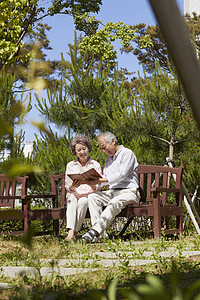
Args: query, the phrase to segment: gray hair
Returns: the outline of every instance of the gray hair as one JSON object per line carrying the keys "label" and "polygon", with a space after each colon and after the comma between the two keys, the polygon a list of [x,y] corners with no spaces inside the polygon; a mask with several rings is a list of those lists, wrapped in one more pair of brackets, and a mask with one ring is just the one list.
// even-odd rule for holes
{"label": "gray hair", "polygon": [[88,138],[88,137],[81,135],[79,135],[77,136],[71,140],[70,144],[70,148],[73,155],[77,155],[76,154],[75,148],[77,144],[83,144],[89,149],[89,153],[91,151],[92,147],[92,145]]}
{"label": "gray hair", "polygon": [[108,142],[111,143],[113,140],[113,138],[115,142],[118,146],[118,142],[117,139],[114,134],[111,134],[113,133],[106,131],[108,132],[105,132],[99,135],[99,139],[100,137],[104,137],[102,138],[104,139]]}

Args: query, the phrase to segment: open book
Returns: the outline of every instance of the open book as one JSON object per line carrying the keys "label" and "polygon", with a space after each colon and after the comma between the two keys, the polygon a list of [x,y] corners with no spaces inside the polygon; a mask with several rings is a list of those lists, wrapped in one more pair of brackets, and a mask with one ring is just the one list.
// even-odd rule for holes
{"label": "open book", "polygon": [[90,169],[82,173],[74,174],[67,174],[67,176],[69,176],[73,181],[75,180],[79,180],[80,182],[84,182],[84,183],[86,182],[94,179],[94,177],[97,179],[103,177],[93,168],[91,169]]}

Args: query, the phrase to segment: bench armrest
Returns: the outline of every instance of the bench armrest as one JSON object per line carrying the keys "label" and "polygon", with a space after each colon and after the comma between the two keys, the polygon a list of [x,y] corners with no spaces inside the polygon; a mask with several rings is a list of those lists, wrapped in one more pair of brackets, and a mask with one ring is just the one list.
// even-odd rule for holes
{"label": "bench armrest", "polygon": [[28,195],[22,195],[21,198],[23,199],[27,199],[27,200],[31,199],[44,198],[49,198],[56,199],[56,195],[54,194],[44,194],[46,195],[40,194],[36,195],[30,194]]}
{"label": "bench armrest", "polygon": [[22,196],[12,196],[8,195],[10,196],[0,196],[0,199],[4,200],[5,198],[5,200],[8,199],[22,199]]}
{"label": "bench armrest", "polygon": [[30,195],[23,195],[22,194],[21,199],[24,200],[24,204],[27,203],[28,207],[29,210],[30,208],[30,200],[33,199],[45,199],[52,198],[53,202],[53,206],[54,208],[58,208],[58,200],[56,195],[54,194],[36,194],[38,195],[32,194],[28,194]]}
{"label": "bench armrest", "polygon": [[165,192],[170,193],[175,192],[176,193],[182,191],[180,189],[176,188],[164,188],[156,187],[152,187],[151,190],[153,192]]}

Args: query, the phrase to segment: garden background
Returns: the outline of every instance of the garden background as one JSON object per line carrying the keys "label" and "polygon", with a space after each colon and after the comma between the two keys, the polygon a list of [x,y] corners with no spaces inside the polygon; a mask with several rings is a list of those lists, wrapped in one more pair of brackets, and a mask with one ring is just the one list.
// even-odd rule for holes
{"label": "garden background", "polygon": [[[55,1],[49,2],[33,0],[7,1],[0,2],[1,13],[0,52],[0,147],[1,153],[6,149],[10,149],[10,157],[5,160],[1,155],[0,172],[10,175],[28,175],[30,193],[50,193],[49,175],[64,172],[66,164],[73,159],[69,149],[69,142],[75,134],[86,134],[91,138],[93,146],[91,156],[103,165],[105,157],[98,148],[97,137],[100,132],[108,130],[113,132],[121,143],[132,150],[137,155],[138,163],[164,165],[168,156],[176,166],[182,165],[184,169],[184,181],[188,190],[192,194],[200,179],[199,160],[199,131],[192,114],[188,100],[173,64],[164,39],[158,25],[147,23],[145,18],[139,22],[132,20],[127,25],[119,19],[112,22],[108,18],[103,25],[96,14],[101,10],[102,1],[98,0],[92,1]],[[73,18],[74,28],[61,26],[59,30],[64,36],[65,31],[71,31],[71,41],[66,41],[66,46],[56,58],[47,55],[50,51],[51,43],[48,33],[50,29],[46,18],[62,17]],[[33,104],[45,119],[45,123],[33,120],[31,125],[38,129],[35,139],[33,156],[25,157],[21,145],[25,137],[23,125],[27,117],[28,123]],[[194,14],[185,18],[196,53],[199,58],[199,43],[200,17]],[[140,74],[131,65],[120,67],[115,47],[127,57],[134,57],[140,65]],[[2,248],[14,249],[15,254],[9,250],[8,257],[14,258],[19,249],[18,241],[24,243],[23,239],[15,241],[13,246],[6,242]],[[37,286],[40,292],[45,283],[41,281],[33,283],[27,279],[27,285],[33,289]],[[120,274],[127,277],[128,260],[124,259]],[[33,262],[32,252],[22,249],[29,264]],[[165,261],[160,268],[160,272],[168,272],[173,266],[164,268]],[[185,271],[183,262],[181,256],[179,269]],[[194,264],[188,264],[187,271],[194,270]],[[77,244],[78,252],[85,247]],[[117,277],[109,274],[107,278],[112,279]],[[46,285],[56,287],[52,281]],[[23,277],[23,283],[20,287],[25,285],[26,278]],[[43,244],[47,247],[45,240],[41,240]],[[120,51],[117,42],[121,42]],[[62,249],[66,250],[66,245],[62,245]],[[105,280],[106,286],[110,280]],[[52,27],[56,21],[51,22]]]}

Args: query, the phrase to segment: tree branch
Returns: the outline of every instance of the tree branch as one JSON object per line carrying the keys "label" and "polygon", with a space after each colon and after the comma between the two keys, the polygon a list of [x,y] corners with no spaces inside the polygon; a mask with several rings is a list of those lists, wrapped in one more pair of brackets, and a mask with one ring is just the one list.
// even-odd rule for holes
{"label": "tree branch", "polygon": [[170,144],[170,142],[162,138],[156,136],[150,135],[152,137],[165,142],[168,144]]}
{"label": "tree branch", "polygon": [[21,42],[28,30],[28,28],[32,22],[33,19],[37,11],[37,6],[34,6],[34,7],[28,22],[26,26],[22,32],[21,35],[18,40],[16,44],[19,45],[20,41]]}

